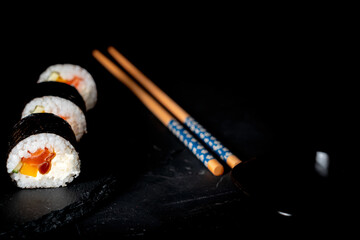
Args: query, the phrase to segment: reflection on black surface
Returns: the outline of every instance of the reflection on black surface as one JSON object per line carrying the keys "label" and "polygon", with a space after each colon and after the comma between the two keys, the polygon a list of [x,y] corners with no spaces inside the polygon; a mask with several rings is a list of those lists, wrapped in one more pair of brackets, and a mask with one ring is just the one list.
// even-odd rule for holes
{"label": "reflection on black surface", "polygon": [[279,211],[277,211],[277,213],[283,216],[287,217],[291,217],[293,215],[290,213]]}
{"label": "reflection on black surface", "polygon": [[327,177],[329,172],[329,168],[330,162],[329,156],[326,152],[318,151],[316,153],[315,165],[315,169],[318,174],[323,177]]}

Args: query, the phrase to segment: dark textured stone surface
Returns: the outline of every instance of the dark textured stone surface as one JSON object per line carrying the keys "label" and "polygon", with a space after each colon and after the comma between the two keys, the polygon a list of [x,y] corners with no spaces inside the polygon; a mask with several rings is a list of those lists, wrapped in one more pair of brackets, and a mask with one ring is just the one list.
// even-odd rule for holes
{"label": "dark textured stone surface", "polygon": [[23,236],[31,237],[36,235],[50,232],[74,221],[92,211],[99,202],[109,197],[113,190],[116,179],[110,176],[107,178],[98,179],[94,182],[73,184],[71,187],[52,189],[21,190],[11,196],[2,206],[2,219],[7,221],[1,223],[2,226],[0,236],[4,238],[17,238]]}

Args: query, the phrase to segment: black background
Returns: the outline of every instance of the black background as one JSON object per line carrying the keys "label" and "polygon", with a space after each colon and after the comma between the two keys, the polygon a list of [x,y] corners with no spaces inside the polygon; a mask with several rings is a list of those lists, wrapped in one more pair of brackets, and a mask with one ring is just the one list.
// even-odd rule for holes
{"label": "black background", "polygon": [[[122,236],[135,236],[189,233],[194,231],[200,234],[232,234],[237,232],[237,226],[247,222],[243,219],[252,217],[251,225],[260,219],[260,226],[279,218],[263,213],[255,207],[242,207],[244,196],[235,194],[229,178],[230,169],[225,169],[226,179],[229,183],[224,189],[232,194],[224,195],[222,207],[218,209],[206,200],[198,203],[208,207],[200,209],[190,204],[185,206],[182,213],[178,210],[154,209],[167,220],[158,222],[146,218],[146,214],[131,214],[142,198],[131,194],[132,185],[142,194],[153,197],[143,208],[162,205],[150,204],[162,198],[151,193],[166,194],[175,184],[185,184],[178,194],[189,194],[199,190],[191,187],[184,176],[191,175],[188,180],[198,179],[185,171],[181,163],[183,157],[197,161],[126,88],[114,79],[91,55],[93,48],[105,53],[108,46],[113,45],[181,106],[242,159],[271,154],[278,156],[278,162],[289,161],[294,164],[297,173],[306,177],[313,174],[314,159],[306,152],[323,151],[330,153],[331,161],[328,178],[314,177],[320,189],[313,190],[311,181],[303,180],[310,185],[297,189],[303,195],[314,194],[314,201],[321,210],[315,214],[320,222],[329,217],[340,214],[343,221],[352,210],[348,202],[353,190],[349,185],[353,183],[351,171],[355,163],[355,151],[357,147],[351,136],[356,136],[356,106],[357,97],[352,70],[355,66],[352,60],[352,49],[353,34],[350,28],[341,22],[321,18],[311,22],[305,15],[290,21],[290,17],[260,19],[256,17],[242,18],[233,13],[200,15],[174,14],[170,11],[165,15],[149,14],[142,18],[135,14],[128,18],[100,18],[95,11],[90,11],[86,17],[77,16],[76,21],[69,21],[70,13],[56,19],[47,26],[47,18],[17,24],[12,26],[5,25],[2,35],[2,95],[1,157],[5,163],[7,147],[7,137],[12,126],[18,119],[22,110],[23,98],[29,86],[35,83],[40,73],[52,64],[63,63],[77,64],[85,68],[93,75],[98,87],[98,102],[95,108],[88,113],[88,134],[81,143],[81,153],[86,161],[81,175],[90,174],[90,180],[113,174],[121,181],[121,190],[102,205],[48,234],[74,234],[85,235],[92,227],[99,236],[115,232]],[[164,189],[155,189],[157,184],[144,177],[150,174],[168,176],[169,155],[179,151],[186,151],[174,160],[175,169],[181,175],[176,175]],[[219,179],[206,173],[201,186],[202,196],[207,196],[206,184],[217,184]],[[14,189],[3,167],[0,175],[6,191]],[[112,205],[117,201],[124,206],[121,211],[134,222],[120,221],[119,210]],[[197,163],[191,167],[199,171],[203,166]],[[279,226],[287,226],[288,222],[281,220]]]}

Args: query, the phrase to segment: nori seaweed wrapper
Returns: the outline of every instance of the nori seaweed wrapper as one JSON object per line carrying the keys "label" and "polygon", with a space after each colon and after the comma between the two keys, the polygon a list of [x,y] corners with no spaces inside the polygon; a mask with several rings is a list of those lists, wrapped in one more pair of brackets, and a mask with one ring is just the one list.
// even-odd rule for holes
{"label": "nori seaweed wrapper", "polygon": [[51,113],[33,113],[23,118],[18,122],[14,126],[11,133],[9,141],[9,152],[21,141],[30,136],[41,133],[52,133],[60,136],[67,140],[77,149],[77,143],[74,132],[68,122],[58,116]]}
{"label": "nori seaweed wrapper", "polygon": [[28,92],[29,93],[25,98],[25,105],[33,99],[38,97],[49,96],[55,96],[63,98],[68,100],[72,102],[78,106],[83,112],[85,115],[86,111],[86,106],[84,101],[82,97],[79,93],[76,88],[72,86],[65,83],[58,82],[52,81],[48,81],[50,82],[43,82],[35,84]]}

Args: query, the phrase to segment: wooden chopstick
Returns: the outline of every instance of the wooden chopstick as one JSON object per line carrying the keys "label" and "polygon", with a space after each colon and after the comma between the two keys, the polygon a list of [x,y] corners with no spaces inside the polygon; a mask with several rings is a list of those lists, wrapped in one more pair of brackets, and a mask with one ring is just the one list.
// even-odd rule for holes
{"label": "wooden chopstick", "polygon": [[194,133],[209,147],[224,161],[232,168],[242,161],[233,154],[225,147],[213,136],[202,126],[183,109],[165,93],[158,87],[147,77],[128,60],[118,51],[113,47],[109,47],[108,51],[121,66],[128,72],[140,83],[162,104],[166,107],[168,111],[172,113],[179,121],[188,127]]}
{"label": "wooden chopstick", "polygon": [[223,166],[194,138],[180,123],[147,93],[139,86],[123,71],[98,50],[93,50],[93,56],[111,73],[121,82],[130,89],[149,110],[166,126],[171,130],[171,132],[179,138],[196,156],[215,176],[219,176],[223,174],[224,170]]}

